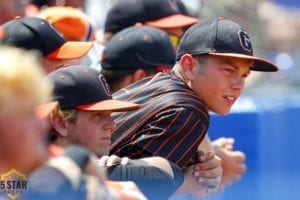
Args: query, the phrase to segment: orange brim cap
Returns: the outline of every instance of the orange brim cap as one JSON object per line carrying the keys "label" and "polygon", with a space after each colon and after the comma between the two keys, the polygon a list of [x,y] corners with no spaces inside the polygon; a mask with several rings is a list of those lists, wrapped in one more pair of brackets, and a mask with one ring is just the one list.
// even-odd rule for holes
{"label": "orange brim cap", "polygon": [[80,110],[99,111],[106,111],[121,112],[135,110],[140,108],[140,105],[138,104],[122,101],[120,101],[112,99],[113,100],[106,100],[95,103],[84,105],[77,106],[76,108]]}
{"label": "orange brim cap", "polygon": [[63,45],[53,52],[45,56],[46,58],[55,59],[75,59],[80,58],[86,55],[93,46],[93,42],[79,42],[75,41],[77,42],[67,42],[63,44]]}
{"label": "orange brim cap", "polygon": [[248,60],[253,61],[252,65],[250,69],[256,71],[262,71],[269,72],[278,71],[278,67],[270,62],[264,59],[257,57],[253,56],[253,49],[250,38],[248,35],[239,24],[233,21],[222,18],[216,18],[201,23],[197,23],[186,30],[179,44],[177,51],[176,59],[177,61],[181,59],[182,55],[187,54],[196,55],[207,54],[226,57],[239,58]]}
{"label": "orange brim cap", "polygon": [[200,19],[184,15],[180,14],[176,14],[166,17],[156,20],[152,21],[147,21],[145,24],[149,26],[160,28],[174,28],[190,26],[200,21]]}
{"label": "orange brim cap", "polygon": [[42,118],[46,118],[53,110],[57,105],[59,103],[56,101],[52,102],[43,104],[40,105],[35,108],[35,113],[37,117]]}
{"label": "orange brim cap", "polygon": [[37,15],[45,19],[49,22],[63,34],[68,41],[84,41],[88,32],[89,24],[88,19],[84,12],[83,12],[79,9],[73,7],[65,6],[52,6],[41,10],[41,12]]}
{"label": "orange brim cap", "polygon": [[253,67],[251,67],[251,70],[258,71],[264,71],[273,72],[278,71],[279,68],[277,66],[270,62],[262,58],[257,57],[253,56],[243,55],[245,54],[229,53],[209,53],[207,54],[213,55],[225,57],[241,58],[242,59],[250,60],[254,62]]}

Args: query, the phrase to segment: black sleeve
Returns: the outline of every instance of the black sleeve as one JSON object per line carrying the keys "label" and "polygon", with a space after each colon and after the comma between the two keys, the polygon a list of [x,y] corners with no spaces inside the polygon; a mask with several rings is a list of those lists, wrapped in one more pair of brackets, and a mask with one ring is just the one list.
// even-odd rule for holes
{"label": "black sleeve", "polygon": [[165,200],[169,198],[179,187],[182,184],[184,177],[183,173],[180,168],[176,165],[170,162],[174,174],[174,178],[166,172],[159,168],[153,166],[149,166],[141,165],[143,166],[133,165],[118,165],[108,168],[108,179],[116,181],[131,181],[135,182],[138,187],[149,200]]}

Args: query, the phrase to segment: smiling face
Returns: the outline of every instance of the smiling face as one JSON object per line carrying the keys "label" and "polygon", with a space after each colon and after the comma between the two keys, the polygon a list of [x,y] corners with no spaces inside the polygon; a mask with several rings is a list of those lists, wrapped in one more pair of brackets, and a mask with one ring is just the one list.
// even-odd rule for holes
{"label": "smiling face", "polygon": [[243,91],[246,79],[250,73],[251,62],[248,60],[236,58],[228,57],[215,56],[209,55],[206,60],[205,63],[199,64],[197,56],[192,57],[195,67],[192,68],[192,72],[193,76],[189,80],[188,84],[192,90],[193,90],[202,98],[205,103],[208,110],[223,115],[228,114],[232,106],[236,101]]}
{"label": "smiling face", "polygon": [[66,129],[68,133],[68,140],[70,144],[80,144],[85,146],[98,156],[108,155],[109,151],[110,141],[112,131],[115,127],[115,122],[111,116],[111,112],[104,111],[98,112],[100,111],[78,111],[76,122],[66,122]]}

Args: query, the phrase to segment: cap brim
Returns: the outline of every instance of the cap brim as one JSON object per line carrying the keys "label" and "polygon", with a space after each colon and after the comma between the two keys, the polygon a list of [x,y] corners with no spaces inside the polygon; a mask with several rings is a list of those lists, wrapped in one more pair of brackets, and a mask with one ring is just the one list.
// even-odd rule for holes
{"label": "cap brim", "polygon": [[57,105],[59,103],[56,101],[52,102],[43,104],[40,105],[35,108],[35,113],[37,117],[42,118],[46,118],[53,110]]}
{"label": "cap brim", "polygon": [[249,60],[254,61],[253,67],[251,67],[251,70],[255,71],[272,72],[278,71],[279,68],[277,66],[270,62],[264,59],[258,57],[245,55],[241,54],[231,53],[209,53],[207,54],[213,55],[225,57],[231,57],[245,59]]}
{"label": "cap brim", "polygon": [[149,21],[145,23],[146,25],[159,28],[174,28],[190,26],[200,21],[200,19],[184,15],[180,14],[177,14],[173,15],[159,19],[160,20]]}
{"label": "cap brim", "polygon": [[93,42],[66,42],[59,48],[53,52],[45,56],[46,58],[57,59],[75,59],[80,58],[86,55],[92,47],[93,46]]}
{"label": "cap brim", "polygon": [[106,111],[121,112],[135,110],[140,108],[140,105],[138,104],[127,102],[115,100],[111,99],[113,100],[106,100],[96,103],[86,105],[82,105],[75,107],[80,110],[99,111]]}

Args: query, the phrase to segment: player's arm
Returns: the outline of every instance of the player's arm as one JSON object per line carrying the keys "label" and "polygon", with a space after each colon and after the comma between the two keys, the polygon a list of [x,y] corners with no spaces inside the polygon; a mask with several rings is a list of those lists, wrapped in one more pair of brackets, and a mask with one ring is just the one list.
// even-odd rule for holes
{"label": "player's arm", "polygon": [[145,137],[136,138],[135,147],[138,146],[138,151],[145,155],[151,155],[163,157],[173,162],[179,166],[179,167],[183,168],[189,163],[191,158],[195,156],[197,149],[203,138],[207,129],[208,120],[207,120],[206,116],[202,116],[184,107],[174,107],[166,110],[153,118],[145,125],[141,132]]}
{"label": "player's arm", "polygon": [[150,158],[146,158],[133,160],[129,160],[128,165],[116,165],[108,168],[108,179],[116,181],[131,181],[135,183],[145,195],[147,197],[150,199],[168,199],[179,187],[183,181],[183,173],[179,167],[163,158],[155,157]]}
{"label": "player's arm", "polygon": [[196,164],[189,167],[185,170],[185,175],[184,182],[174,195],[180,195],[184,194],[193,196],[197,198],[202,197],[213,194],[219,191],[219,188],[221,180],[222,173],[221,162],[219,158],[215,156],[213,152],[211,151],[205,153],[200,151],[198,155],[199,159],[199,163]]}

